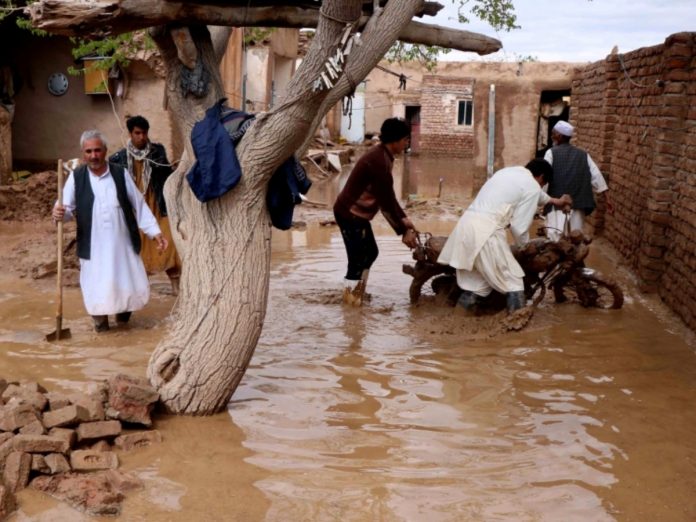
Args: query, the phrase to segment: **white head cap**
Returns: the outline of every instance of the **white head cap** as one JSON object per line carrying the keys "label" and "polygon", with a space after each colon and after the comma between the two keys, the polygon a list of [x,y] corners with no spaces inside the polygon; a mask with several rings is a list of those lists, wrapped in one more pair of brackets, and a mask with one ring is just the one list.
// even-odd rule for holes
{"label": "white head cap", "polygon": [[560,120],[555,125],[552,130],[564,136],[572,137],[574,132],[574,127],[566,121]]}

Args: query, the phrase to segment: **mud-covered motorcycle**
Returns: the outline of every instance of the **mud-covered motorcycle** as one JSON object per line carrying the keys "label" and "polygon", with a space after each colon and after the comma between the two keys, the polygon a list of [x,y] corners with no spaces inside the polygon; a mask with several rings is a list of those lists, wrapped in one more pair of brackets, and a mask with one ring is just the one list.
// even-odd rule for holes
{"label": "mud-covered motorcycle", "polygon": [[[524,271],[525,294],[535,308],[542,300],[548,288],[552,290],[557,304],[572,299],[587,307],[618,309],[622,307],[624,299],[623,292],[616,282],[585,266],[591,240],[578,231],[563,234],[559,241],[555,242],[542,238],[534,239],[521,248],[513,248],[513,254]],[[455,270],[450,266],[438,264],[437,259],[446,241],[446,237],[423,234],[419,239],[419,245],[414,249],[413,256],[416,265],[403,264],[403,272],[414,277],[409,290],[411,304],[418,303],[423,287],[432,277],[431,287],[437,298],[453,307],[462,291],[457,287]],[[481,305],[481,309],[500,310],[505,307],[505,296],[493,291]]]}

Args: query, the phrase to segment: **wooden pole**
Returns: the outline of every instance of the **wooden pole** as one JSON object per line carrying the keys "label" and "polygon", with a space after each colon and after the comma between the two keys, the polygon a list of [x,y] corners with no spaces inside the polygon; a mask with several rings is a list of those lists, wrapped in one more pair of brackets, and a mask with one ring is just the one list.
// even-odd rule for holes
{"label": "wooden pole", "polygon": [[[56,339],[60,340],[61,336],[62,324],[63,294],[63,283],[62,279],[63,271],[63,219],[57,222],[57,300],[56,323]],[[62,159],[58,159],[57,178],[58,205],[63,206],[63,164]]]}

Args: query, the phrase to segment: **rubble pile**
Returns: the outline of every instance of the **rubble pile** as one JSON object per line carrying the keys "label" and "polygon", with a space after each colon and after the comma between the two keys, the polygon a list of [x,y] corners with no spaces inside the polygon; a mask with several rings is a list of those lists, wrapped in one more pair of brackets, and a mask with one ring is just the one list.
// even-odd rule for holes
{"label": "rubble pile", "polygon": [[40,384],[33,382],[9,382],[0,378],[0,465],[2,480],[0,484],[0,521],[4,519],[17,508],[14,494],[28,486],[48,494],[90,515],[118,515],[126,492],[143,487],[140,480],[119,470],[119,453],[161,442],[161,433],[155,429],[142,430],[152,427],[151,413],[160,396],[146,380],[120,374],[96,386],[88,393],[70,393],[48,392]]}
{"label": "rubble pile", "polygon": [[55,171],[47,171],[34,174],[25,179],[19,180],[8,185],[0,185],[0,220],[37,221],[50,219],[51,210],[57,198],[57,175]]}
{"label": "rubble pile", "polygon": [[331,141],[325,136],[315,136],[310,145],[305,155],[301,158],[301,162],[309,177],[314,182],[324,180],[341,173],[343,167],[350,164],[356,152],[357,147],[350,144],[339,145]]}

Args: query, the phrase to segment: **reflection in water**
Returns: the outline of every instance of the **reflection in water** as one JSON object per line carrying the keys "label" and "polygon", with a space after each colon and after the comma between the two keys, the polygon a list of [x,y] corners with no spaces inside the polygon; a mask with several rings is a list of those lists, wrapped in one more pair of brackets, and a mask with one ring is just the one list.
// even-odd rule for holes
{"label": "reflection in water", "polygon": [[[336,229],[310,224],[305,231],[274,232],[269,310],[260,343],[227,413],[208,418],[159,417],[157,425],[164,435],[164,443],[122,457],[123,468],[146,478],[146,489],[127,498],[123,520],[172,521],[208,520],[213,521],[514,521],[695,520],[696,408],[696,360],[689,340],[671,320],[657,317],[630,286],[626,306],[620,311],[585,310],[575,305],[542,305],[526,331],[492,338],[477,331],[477,319],[431,305],[410,307],[407,297],[409,278],[401,273],[401,264],[410,261],[409,253],[385,225],[376,226],[381,253],[369,278],[372,301],[360,310],[337,304],[345,262],[343,245]],[[42,337],[54,327],[51,281],[29,283],[0,275],[4,294],[0,302],[0,363],[5,377],[42,381],[53,389],[83,389],[86,382],[122,372],[143,375],[151,349],[164,333],[172,297],[156,290],[149,307],[134,316],[133,327],[99,336],[92,332],[77,289],[66,289],[66,321],[74,336],[69,342],[50,345]],[[32,490],[21,492],[19,520],[85,520],[83,516]],[[429,196],[437,184],[414,175],[413,164],[406,192]],[[595,250],[590,265],[609,271],[618,263]],[[432,223],[426,229],[446,234],[454,223]],[[153,288],[166,288],[166,278],[159,278]],[[447,194],[465,199],[466,189]]]}
{"label": "reflection in water", "polygon": [[[654,345],[654,325],[645,330],[646,312],[638,308],[616,314],[583,310],[576,306],[546,307],[539,312],[541,328],[490,340],[427,333],[439,312],[428,307],[410,308],[404,304],[408,279],[394,269],[409,258],[396,238],[380,237],[381,253],[371,278],[372,303],[361,311],[334,304],[343,264],[343,248],[335,233],[326,241],[308,229],[306,249],[280,251],[274,258],[269,317],[250,370],[230,406],[231,418],[247,432],[246,446],[255,454],[247,460],[271,473],[257,484],[272,502],[266,520],[589,520],[644,519],[642,514],[663,515],[665,508],[636,506],[634,485],[659,484],[654,471],[635,459],[628,433],[645,429],[642,422],[626,418],[626,411],[639,411],[658,420],[672,393],[684,398],[693,397],[694,355],[682,341],[673,362],[642,361],[642,351]],[[656,385],[638,399],[624,391],[656,377],[655,370],[668,380],[684,370],[684,376],[666,396]],[[696,445],[684,431],[671,444],[674,459],[666,469],[691,467],[680,459],[696,450]],[[661,430],[657,421],[651,427],[667,438],[671,430]],[[683,411],[689,417],[684,426],[693,426],[696,415]],[[677,496],[688,495],[683,483]],[[666,503],[675,492],[664,492]],[[688,370],[679,366],[688,360]]]}
{"label": "reflection in water", "polygon": [[394,166],[395,180],[401,184],[401,191],[397,190],[397,194],[401,194],[402,199],[406,200],[410,197],[433,198],[439,197],[445,201],[454,201],[458,202],[470,200],[472,196],[472,181],[470,160],[454,160],[450,158],[406,155],[397,159]]}

